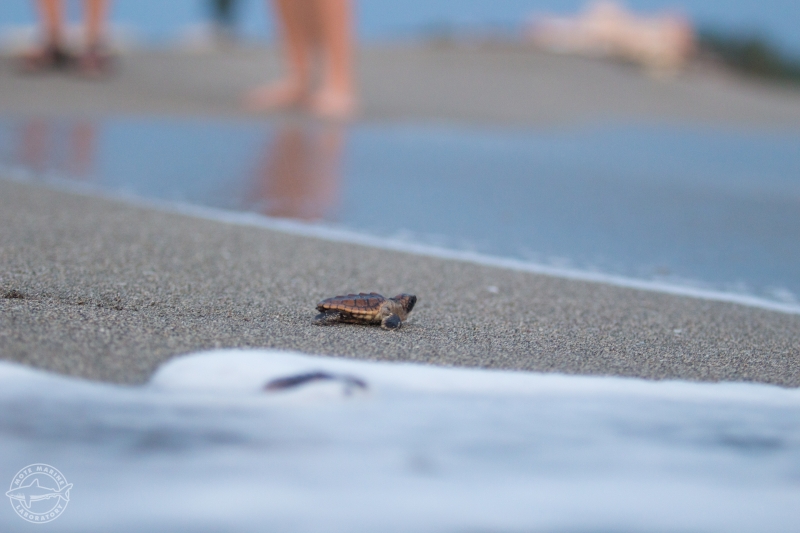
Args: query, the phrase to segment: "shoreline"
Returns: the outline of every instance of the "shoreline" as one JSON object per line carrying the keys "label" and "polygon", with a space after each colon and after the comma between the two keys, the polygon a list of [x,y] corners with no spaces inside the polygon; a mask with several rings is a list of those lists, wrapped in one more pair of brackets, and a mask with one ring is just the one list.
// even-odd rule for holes
{"label": "shoreline", "polygon": [[[800,316],[729,304],[418,255],[163,212],[113,201],[0,179],[0,264],[4,265],[0,289],[7,297],[0,299],[0,358],[56,372],[115,383],[144,383],[162,362],[177,355],[216,348],[261,347],[359,359],[417,362],[436,365],[696,381],[749,381],[800,387],[800,363],[795,342],[800,336]],[[414,292],[421,297],[413,319],[398,332],[353,325],[316,326],[312,322],[314,304],[325,296],[369,290],[384,293]]]}
{"label": "shoreline", "polygon": [[413,241],[375,235],[335,225],[276,218],[254,212],[238,211],[167,200],[161,200],[108,191],[99,186],[78,183],[73,180],[57,178],[35,181],[24,178],[7,177],[15,172],[5,172],[0,166],[0,179],[36,186],[44,186],[58,191],[127,204],[132,207],[154,210],[168,214],[175,214],[239,226],[265,229],[303,237],[317,238],[331,242],[359,245],[384,250],[440,259],[459,261],[477,265],[585,282],[605,284],[613,286],[724,303],[730,303],[763,310],[800,316],[800,304],[784,303],[745,293],[739,293],[655,280],[650,280],[594,271],[560,267],[513,258],[436,246]]}

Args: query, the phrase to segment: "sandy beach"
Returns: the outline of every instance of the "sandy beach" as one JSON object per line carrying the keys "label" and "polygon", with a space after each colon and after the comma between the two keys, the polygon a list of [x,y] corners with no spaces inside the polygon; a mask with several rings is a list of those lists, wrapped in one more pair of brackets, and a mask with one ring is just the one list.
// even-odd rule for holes
{"label": "sandy beach", "polygon": [[[327,355],[477,367],[666,379],[753,381],[800,387],[800,316],[750,307],[544,276],[280,233],[159,211],[108,199],[4,179],[0,181],[0,357],[65,374],[121,383],[144,383],[160,363],[176,355],[214,347],[273,347]],[[726,74],[690,72],[675,80],[652,80],[631,66],[542,54],[514,48],[389,47],[363,50],[360,56],[364,121],[401,120],[523,127],[606,120],[687,121],[730,127],[797,129],[800,124],[800,91],[738,79]],[[0,77],[0,113],[17,116],[134,115],[244,116],[236,105],[241,90],[278,72],[278,61],[271,51],[246,51],[189,56],[154,52],[122,57],[120,75],[99,84],[67,77],[19,77],[4,63]],[[341,292],[374,291],[385,293],[414,292],[421,298],[413,320],[397,333],[357,326],[315,326],[312,321],[316,301]]]}
{"label": "sandy beach", "polygon": [[[364,47],[359,51],[357,64],[363,121],[417,121],[491,126],[540,127],[604,121],[686,122],[731,127],[800,128],[800,92],[796,88],[750,80],[720,70],[695,67],[675,78],[652,79],[635,66],[585,58],[554,55],[523,46],[487,45],[407,44]],[[64,116],[112,114],[229,117],[253,117],[240,109],[240,96],[250,87],[277,77],[282,70],[279,55],[273,49],[235,49],[212,52],[144,51],[120,57],[116,76],[103,82],[86,81],[74,75],[16,76],[13,63],[7,56],[0,61],[0,113],[15,115]]]}

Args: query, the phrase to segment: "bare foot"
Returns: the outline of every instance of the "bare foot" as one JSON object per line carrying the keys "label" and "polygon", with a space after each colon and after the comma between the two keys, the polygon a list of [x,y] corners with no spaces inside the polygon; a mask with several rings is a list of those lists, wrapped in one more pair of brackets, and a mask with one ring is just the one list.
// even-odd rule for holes
{"label": "bare foot", "polygon": [[88,48],[84,54],[78,61],[78,72],[83,76],[89,78],[100,78],[109,75],[112,70],[112,57],[106,50],[99,46],[95,45]]}
{"label": "bare foot", "polygon": [[346,120],[352,118],[356,111],[356,101],[352,92],[321,88],[311,97],[309,104],[310,111],[323,118],[338,120]]}
{"label": "bare foot", "polygon": [[281,81],[274,83],[259,86],[247,92],[242,99],[242,107],[246,110],[253,112],[267,111],[271,111],[296,107],[301,105],[307,99],[307,94],[301,85],[290,81]]}

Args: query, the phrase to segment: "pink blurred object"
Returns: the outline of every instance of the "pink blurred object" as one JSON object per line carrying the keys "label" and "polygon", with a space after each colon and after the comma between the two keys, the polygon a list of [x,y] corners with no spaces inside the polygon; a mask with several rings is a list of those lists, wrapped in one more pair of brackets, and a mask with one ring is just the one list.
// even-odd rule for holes
{"label": "pink blurred object", "polygon": [[530,41],[542,48],[557,52],[621,58],[635,62],[655,72],[675,72],[684,66],[695,50],[695,35],[691,24],[686,17],[675,13],[663,13],[651,16],[636,16],[619,3],[608,0],[600,0],[587,5],[583,12],[573,17],[559,17],[548,15],[535,16],[526,33]]}

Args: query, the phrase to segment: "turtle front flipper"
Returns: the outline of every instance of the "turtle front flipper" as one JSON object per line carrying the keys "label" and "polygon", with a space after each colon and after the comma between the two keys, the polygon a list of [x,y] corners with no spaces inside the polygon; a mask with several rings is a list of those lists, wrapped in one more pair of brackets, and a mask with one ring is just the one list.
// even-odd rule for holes
{"label": "turtle front flipper", "polygon": [[399,328],[401,324],[401,318],[396,314],[391,314],[383,319],[381,325],[383,329],[391,330],[395,330]]}
{"label": "turtle front flipper", "polygon": [[340,313],[337,311],[323,311],[314,317],[314,324],[325,324],[331,321],[336,320],[340,318]]}

